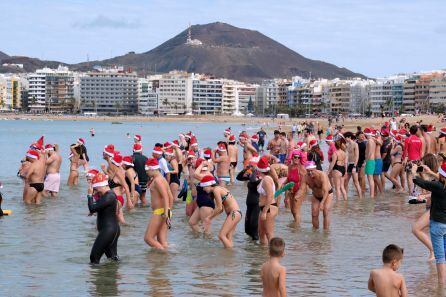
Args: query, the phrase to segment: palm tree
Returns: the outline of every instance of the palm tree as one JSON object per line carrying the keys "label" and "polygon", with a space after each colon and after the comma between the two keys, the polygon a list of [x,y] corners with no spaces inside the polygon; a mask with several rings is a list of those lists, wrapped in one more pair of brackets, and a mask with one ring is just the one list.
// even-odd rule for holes
{"label": "palm tree", "polygon": [[119,114],[119,111],[122,105],[121,104],[119,101],[116,101],[114,104],[114,105],[116,109],[116,113]]}

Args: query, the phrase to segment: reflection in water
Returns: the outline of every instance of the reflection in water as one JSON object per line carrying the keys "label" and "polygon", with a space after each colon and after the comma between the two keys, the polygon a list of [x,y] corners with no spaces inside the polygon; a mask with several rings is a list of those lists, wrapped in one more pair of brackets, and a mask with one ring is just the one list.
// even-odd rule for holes
{"label": "reflection in water", "polygon": [[147,254],[147,258],[148,270],[147,281],[149,285],[149,296],[165,296],[167,297],[174,296],[168,273],[174,271],[168,268],[169,258],[168,254],[152,250]]}
{"label": "reflection in water", "polygon": [[90,281],[94,287],[90,290],[97,296],[118,296],[118,281],[120,277],[118,273],[119,263],[106,261],[102,264],[96,265],[91,265],[90,274]]}

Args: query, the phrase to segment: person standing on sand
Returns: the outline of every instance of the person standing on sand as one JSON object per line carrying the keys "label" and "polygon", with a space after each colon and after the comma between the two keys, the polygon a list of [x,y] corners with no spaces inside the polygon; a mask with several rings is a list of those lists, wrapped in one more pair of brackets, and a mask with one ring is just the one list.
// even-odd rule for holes
{"label": "person standing on sand", "polygon": [[60,180],[60,169],[62,161],[61,157],[57,151],[57,145],[46,144],[45,149],[46,153],[47,151],[48,157],[46,160],[46,175],[44,183],[44,195],[46,196],[57,197],[59,191],[61,178]]}
{"label": "person standing on sand", "polygon": [[42,193],[44,189],[44,179],[46,171],[45,168],[45,160],[44,155],[40,153],[36,150],[29,150],[26,155],[26,158],[31,164],[24,177],[25,179],[25,183],[23,195],[23,201],[27,204],[40,204],[41,200]]}
{"label": "person standing on sand", "polygon": [[228,149],[228,153],[230,161],[230,171],[229,169],[230,177],[230,184],[233,184],[235,181],[235,172],[237,168],[238,158],[238,147],[236,146],[236,142],[234,134],[229,137]]}

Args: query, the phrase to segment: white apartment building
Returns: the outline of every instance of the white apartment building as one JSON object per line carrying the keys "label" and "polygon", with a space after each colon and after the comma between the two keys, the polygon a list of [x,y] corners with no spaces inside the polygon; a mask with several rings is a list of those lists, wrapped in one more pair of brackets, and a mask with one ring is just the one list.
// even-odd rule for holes
{"label": "white apartment building", "polygon": [[192,73],[173,71],[166,74],[154,77],[149,77],[149,80],[156,84],[155,90],[158,95],[159,111],[160,114],[185,114],[193,112],[192,111],[193,80],[196,76]]}
{"label": "white apartment building", "polygon": [[36,73],[30,73],[27,78],[29,83],[28,98],[28,106],[32,112],[62,112],[69,108],[70,103],[74,97],[73,87],[74,77],[72,72],[66,67],[60,66],[56,69],[47,68],[36,70]]}
{"label": "white apartment building", "polygon": [[431,106],[435,108],[436,107],[440,107],[441,105],[446,106],[446,72],[438,73],[437,71],[432,77],[429,87],[429,101]]}
{"label": "white apartment building", "polygon": [[192,104],[193,112],[197,114],[220,114],[222,111],[223,82],[223,81],[219,79],[210,79],[203,77],[202,78],[194,79],[192,83],[193,90],[192,91]]}
{"label": "white apartment building", "polygon": [[158,114],[158,94],[153,90],[152,86],[152,82],[145,78],[138,78],[138,113],[144,115],[151,115]]}
{"label": "white apartment building", "polygon": [[375,81],[358,79],[355,79],[350,82],[350,99],[351,113],[359,113],[363,114],[367,111],[367,107],[369,103],[369,96],[370,88],[374,83]]}
{"label": "white apartment building", "polygon": [[99,71],[90,72],[80,78],[81,112],[92,112],[112,114],[133,114],[137,113],[138,90],[136,73],[126,71],[122,67],[110,69],[102,69]]}

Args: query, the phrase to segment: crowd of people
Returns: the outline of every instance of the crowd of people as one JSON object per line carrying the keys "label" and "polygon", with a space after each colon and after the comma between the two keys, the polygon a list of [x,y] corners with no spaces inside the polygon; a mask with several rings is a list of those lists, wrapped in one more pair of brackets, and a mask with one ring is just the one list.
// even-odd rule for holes
{"label": "crowd of people", "polygon": [[[75,187],[79,182],[79,168],[84,167],[88,184],[88,207],[91,214],[97,214],[98,235],[94,243],[90,256],[91,263],[99,263],[104,253],[111,260],[118,260],[117,245],[120,233],[120,225],[126,222],[123,209],[130,209],[139,204],[143,206],[150,205],[152,212],[143,240],[153,248],[164,250],[168,248],[168,231],[171,227],[173,205],[185,200],[185,210],[191,230],[209,236],[213,220],[223,212],[227,215],[217,235],[225,248],[232,248],[235,229],[244,216],[245,232],[254,240],[270,246],[271,260],[262,267],[262,275],[266,291],[284,292],[284,269],[278,263],[278,258],[282,257],[285,243],[275,236],[275,220],[281,207],[289,208],[295,223],[301,223],[301,205],[311,192],[311,214],[313,228],[319,229],[321,212],[323,229],[330,229],[333,200],[349,200],[349,187],[353,183],[353,192],[361,199],[366,196],[373,198],[389,191],[408,194],[410,203],[427,203],[426,211],[413,225],[413,233],[430,251],[429,260],[436,260],[439,282],[446,282],[446,167],[446,127],[438,130],[438,136],[434,136],[434,126],[391,119],[378,127],[357,127],[356,131],[347,131],[343,125],[331,124],[326,130],[317,122],[306,122],[292,125],[290,131],[276,130],[267,142],[268,132],[262,128],[252,136],[244,130],[236,136],[230,128],[226,129],[214,148],[200,147],[197,137],[193,132],[181,134],[175,140],[155,144],[147,157],[140,135],[134,135],[133,155],[123,156],[111,143],[105,146],[102,153],[105,164],[98,169],[91,169],[84,138],[79,138],[70,148],[70,168],[67,184]],[[41,202],[42,197],[56,197],[60,187],[60,169],[62,161],[57,145],[45,144],[42,136],[28,150],[18,173],[24,180],[23,201],[28,204]],[[383,252],[384,270],[372,270],[369,285],[370,290],[389,292],[381,287],[389,285],[380,278],[393,277],[385,269],[396,271],[402,258],[402,248],[391,245]],[[244,182],[247,188],[246,213],[242,214],[238,203],[230,189],[236,180]],[[404,296],[407,292],[403,277],[397,292]],[[321,148],[322,141],[327,143],[328,151],[324,154]],[[145,195],[150,190],[150,204]],[[423,230],[429,227],[430,237]],[[286,188],[285,194],[280,193]]]}

